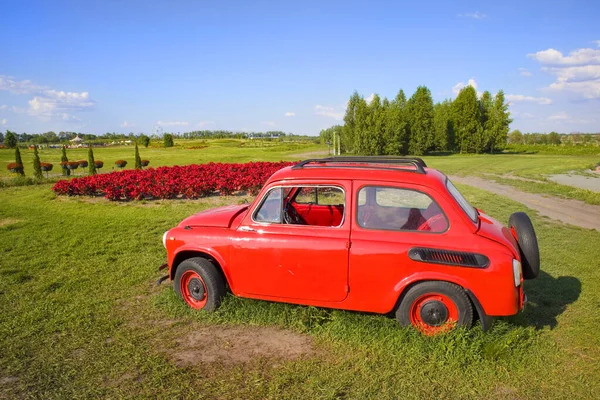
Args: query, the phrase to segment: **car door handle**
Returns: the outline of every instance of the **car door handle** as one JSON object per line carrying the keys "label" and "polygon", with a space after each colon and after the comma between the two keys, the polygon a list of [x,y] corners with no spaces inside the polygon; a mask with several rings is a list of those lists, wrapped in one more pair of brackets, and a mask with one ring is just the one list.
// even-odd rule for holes
{"label": "car door handle", "polygon": [[255,232],[257,231],[253,228],[247,226],[243,226],[239,228],[240,231],[249,232]]}

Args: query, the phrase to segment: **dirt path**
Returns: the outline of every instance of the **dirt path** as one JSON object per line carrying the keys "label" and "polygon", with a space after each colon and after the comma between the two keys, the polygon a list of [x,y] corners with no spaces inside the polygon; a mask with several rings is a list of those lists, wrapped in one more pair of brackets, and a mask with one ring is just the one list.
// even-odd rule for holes
{"label": "dirt path", "polygon": [[519,191],[513,187],[476,177],[470,177],[450,176],[450,179],[455,182],[472,186],[504,196],[521,203],[532,209],[536,210],[539,214],[566,223],[584,228],[600,230],[600,206],[590,205],[578,200],[564,199]]}

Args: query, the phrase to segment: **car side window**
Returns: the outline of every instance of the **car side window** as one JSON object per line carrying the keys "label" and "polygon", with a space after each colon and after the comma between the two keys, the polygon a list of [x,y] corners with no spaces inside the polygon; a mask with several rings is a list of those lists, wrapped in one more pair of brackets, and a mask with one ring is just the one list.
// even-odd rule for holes
{"label": "car side window", "polygon": [[253,216],[253,221],[258,222],[276,224],[336,227],[342,224],[345,214],[345,193],[342,188],[335,186],[306,186],[275,188],[269,191]]}
{"label": "car side window", "polygon": [[358,193],[357,220],[358,225],[364,228],[371,229],[406,231],[414,231],[440,233],[448,229],[448,220],[439,205],[428,195],[420,191],[390,187],[367,186],[360,189]]}

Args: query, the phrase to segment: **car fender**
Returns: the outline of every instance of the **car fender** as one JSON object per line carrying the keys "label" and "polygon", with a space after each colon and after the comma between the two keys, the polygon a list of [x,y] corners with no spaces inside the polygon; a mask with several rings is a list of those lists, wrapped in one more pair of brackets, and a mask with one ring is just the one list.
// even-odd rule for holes
{"label": "car fender", "polygon": [[466,280],[455,275],[448,274],[437,272],[417,272],[405,277],[394,286],[394,290],[397,299],[396,306],[398,306],[407,288],[415,283],[423,281],[445,281],[456,284],[461,287],[466,291],[469,292],[476,297],[476,295]]}
{"label": "car fender", "polygon": [[219,252],[212,248],[208,247],[200,247],[196,244],[185,244],[177,248],[173,253],[172,259],[169,259],[169,273],[171,280],[174,279],[174,262],[178,257],[178,255],[184,252],[202,254],[200,253],[206,254],[213,258],[219,265],[218,265],[224,274],[227,281],[231,287],[231,282],[227,264],[223,256]]}

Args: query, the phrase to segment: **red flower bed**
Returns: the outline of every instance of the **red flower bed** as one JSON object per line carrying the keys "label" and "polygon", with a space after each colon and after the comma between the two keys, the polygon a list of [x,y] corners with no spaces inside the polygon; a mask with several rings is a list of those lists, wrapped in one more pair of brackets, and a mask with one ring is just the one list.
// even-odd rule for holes
{"label": "red flower bed", "polygon": [[283,162],[252,162],[244,164],[235,164],[213,163],[196,165],[150,168],[143,170],[128,170],[105,174],[93,175],[57,182],[52,189],[56,194],[73,196],[82,195],[92,196],[102,194],[109,200],[117,200],[168,199],[180,197],[189,198],[198,198],[217,192],[221,195],[228,195],[238,191],[247,191],[252,194],[256,194],[269,177],[276,171],[293,163]]}

